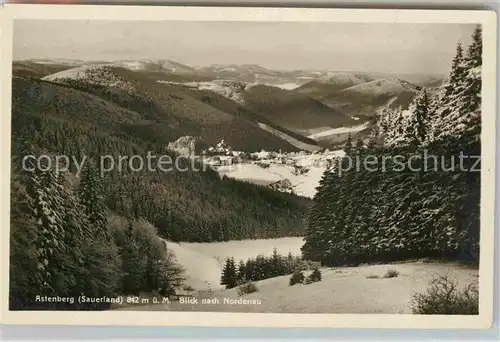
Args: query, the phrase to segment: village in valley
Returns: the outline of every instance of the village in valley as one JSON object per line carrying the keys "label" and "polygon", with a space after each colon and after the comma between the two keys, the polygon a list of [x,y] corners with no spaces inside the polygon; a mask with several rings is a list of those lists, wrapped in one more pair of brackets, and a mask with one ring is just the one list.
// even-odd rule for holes
{"label": "village in valley", "polygon": [[200,138],[191,136],[184,136],[173,142],[169,143],[167,149],[183,157],[197,159],[218,172],[221,178],[226,177],[242,180],[265,186],[277,191],[286,192],[312,198],[319,181],[324,171],[334,165],[336,161],[344,155],[342,150],[331,151],[327,149],[315,152],[304,151],[294,152],[272,151],[248,152],[235,150],[222,139],[215,146],[211,146]]}

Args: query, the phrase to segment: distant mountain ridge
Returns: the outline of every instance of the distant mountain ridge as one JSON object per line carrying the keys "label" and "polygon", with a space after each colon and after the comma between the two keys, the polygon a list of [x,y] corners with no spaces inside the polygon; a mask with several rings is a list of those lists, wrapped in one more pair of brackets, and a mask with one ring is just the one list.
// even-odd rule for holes
{"label": "distant mountain ridge", "polygon": [[[271,148],[289,150],[306,147],[312,151],[322,147],[329,148],[345,140],[346,133],[331,137],[331,132],[350,132],[359,135],[357,127],[379,113],[386,107],[406,107],[420,87],[403,79],[359,72],[291,70],[272,70],[256,64],[215,64],[210,66],[196,67],[165,59],[120,60],[110,62],[57,60],[46,60],[14,62],[14,74],[39,78],[52,82],[61,83],[68,79],[75,79],[79,82],[88,82],[104,87],[135,94],[153,102],[162,110],[157,110],[156,118],[169,117],[170,132],[177,132],[180,127],[178,138],[183,135],[201,136],[209,142],[214,143],[225,137],[233,146],[257,148],[265,142],[271,143]],[[240,138],[246,135],[245,142],[255,135],[261,137],[268,136],[259,143],[245,144]],[[432,84],[439,82],[439,78],[427,79]]]}
{"label": "distant mountain ridge", "polygon": [[[293,79],[299,83],[304,84],[313,80],[323,83],[331,83],[330,78],[339,79],[352,80],[352,85],[357,84],[359,80],[366,82],[371,80],[396,77],[420,86],[441,84],[447,75],[395,73],[387,73],[360,71],[353,71],[311,70],[298,69],[292,70],[284,70],[270,69],[257,64],[215,64],[204,66],[193,66],[170,59],[155,58],[143,59],[129,59],[105,61],[101,60],[85,60],[62,58],[36,58],[32,59],[17,60],[13,62],[14,66],[23,64],[54,65],[69,68],[80,66],[89,65],[104,64],[124,67],[133,70],[162,70],[166,72],[199,74],[201,76],[211,76],[217,78],[244,77],[250,77],[255,78],[256,74],[263,77],[280,77],[289,79]],[[255,80],[244,80],[252,82]]]}
{"label": "distant mountain ridge", "polygon": [[[93,65],[70,69],[41,78],[45,81],[61,84],[92,93],[143,114],[151,122],[147,125],[141,124],[141,130],[155,131],[166,139],[166,142],[175,140],[182,136],[188,135],[199,136],[212,145],[224,139],[235,148],[246,151],[257,151],[263,149],[290,151],[299,151],[298,145],[317,145],[315,141],[293,133],[250,111],[229,97],[212,90],[189,87],[173,82],[159,83],[146,72],[105,65]],[[266,124],[281,133],[262,128],[261,124]]]}

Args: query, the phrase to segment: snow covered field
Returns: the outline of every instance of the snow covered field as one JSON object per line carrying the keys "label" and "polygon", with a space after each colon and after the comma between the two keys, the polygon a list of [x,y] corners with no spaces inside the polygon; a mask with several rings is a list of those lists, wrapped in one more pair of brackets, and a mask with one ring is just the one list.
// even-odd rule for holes
{"label": "snow covered field", "polygon": [[[236,289],[216,291],[200,294],[199,304],[182,304],[175,302],[164,304],[124,308],[126,310],[197,311],[254,312],[290,313],[304,313],[377,314],[411,314],[411,298],[414,293],[425,292],[429,282],[437,275],[443,275],[448,274],[459,282],[457,286],[461,287],[478,280],[478,271],[453,264],[415,262],[389,265],[377,265],[332,269],[322,268],[322,281],[307,285],[298,284],[293,286],[288,285],[290,276],[277,277],[257,282],[258,292],[239,297]],[[224,298],[231,299],[260,300],[260,304],[224,304]],[[399,277],[386,279],[382,277],[389,269],[399,271]],[[201,304],[201,298],[213,299],[217,298],[220,303],[206,304]],[[380,278],[370,278],[376,275]]]}
{"label": "snow covered field", "polygon": [[219,174],[232,178],[260,184],[269,184],[280,180],[287,179],[291,182],[295,194],[306,197],[312,198],[315,194],[321,178],[326,168],[324,167],[311,167],[305,174],[297,175],[293,175],[293,167],[285,165],[272,164],[267,168],[263,168],[255,164],[236,164],[238,165],[223,166],[218,168]]}
{"label": "snow covered field", "polygon": [[267,255],[271,255],[275,247],[281,255],[286,255],[291,252],[294,255],[301,255],[300,249],[303,244],[303,238],[299,237],[289,237],[285,238],[248,240],[222,242],[202,243],[176,243],[167,241],[167,248],[175,253],[178,261],[186,270],[187,279],[184,284],[198,290],[221,289],[220,280],[223,263],[227,257],[234,257],[236,261],[253,258],[260,254]]}

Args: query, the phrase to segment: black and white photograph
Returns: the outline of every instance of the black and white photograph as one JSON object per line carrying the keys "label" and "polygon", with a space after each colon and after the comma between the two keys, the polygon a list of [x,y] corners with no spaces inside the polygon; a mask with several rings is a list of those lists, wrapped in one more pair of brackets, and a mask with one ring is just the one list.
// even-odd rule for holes
{"label": "black and white photograph", "polygon": [[486,44],[493,44],[491,17],[473,11],[469,20],[444,20],[448,14],[443,11],[443,21],[407,20],[347,20],[253,20],[167,19],[68,18],[13,18],[9,97],[10,189],[8,212],[8,310],[12,312],[69,311],[222,313],[289,314],[343,314],[415,316],[491,316],[491,294],[493,272],[490,261],[483,265],[484,249],[493,252],[493,207],[491,192],[494,161],[494,112],[483,109],[494,101],[494,83],[488,84],[494,65],[485,73]]}

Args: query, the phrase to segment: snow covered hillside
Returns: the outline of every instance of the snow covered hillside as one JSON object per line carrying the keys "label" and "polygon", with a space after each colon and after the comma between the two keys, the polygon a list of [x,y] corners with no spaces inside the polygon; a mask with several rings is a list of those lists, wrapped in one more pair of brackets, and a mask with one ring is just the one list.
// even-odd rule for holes
{"label": "snow covered hillside", "polygon": [[69,69],[53,74],[44,77],[41,79],[48,81],[55,81],[61,79],[78,79],[86,77],[87,74],[98,69],[106,66],[110,66],[110,64],[100,64],[96,65],[84,65]]}
{"label": "snow covered hillside", "polygon": [[205,90],[212,91],[218,94],[243,105],[244,102],[243,94],[248,84],[240,81],[224,80],[216,80],[209,82],[176,82],[159,80],[158,83],[170,84],[183,86],[191,88],[195,88],[201,90]]}
{"label": "snow covered hillside", "polygon": [[291,82],[289,83],[275,83],[277,84],[269,83],[264,83],[264,85],[277,87],[283,89],[288,90],[292,90],[297,88],[301,85],[298,83]]}
{"label": "snow covered hillside", "polygon": [[353,92],[359,94],[369,95],[392,94],[398,94],[404,91],[418,91],[417,87],[413,84],[403,80],[395,78],[384,78],[386,79],[376,80],[360,84],[344,89],[343,92]]}
{"label": "snow covered hillside", "polygon": [[[219,299],[219,304],[182,304],[175,302],[168,304],[163,304],[124,308],[124,310],[192,311],[299,313],[383,314],[411,314],[411,299],[413,294],[425,292],[429,283],[435,276],[448,274],[457,281],[460,288],[470,283],[478,282],[478,271],[454,264],[413,262],[387,265],[375,265],[340,268],[322,268],[322,281],[306,285],[299,284],[289,287],[290,276],[278,277],[255,282],[259,291],[239,297],[236,288],[199,294],[199,299]],[[224,298],[231,300],[255,300],[256,304],[224,304]],[[389,269],[400,273],[396,278],[382,278]]]}
{"label": "snow covered hillside", "polygon": [[196,89],[212,91],[231,100],[244,105],[244,93],[253,86],[264,85],[278,88],[286,90],[292,90],[299,86],[298,84],[294,83],[272,84],[273,83],[246,82],[227,79],[217,79],[217,80],[202,82],[178,82],[159,80],[156,82],[160,83],[178,85]]}
{"label": "snow covered hillside", "polygon": [[118,75],[115,70],[113,64],[97,64],[95,65],[85,65],[65,70],[43,77],[42,80],[54,82],[65,83],[71,80],[83,81],[87,83],[113,88],[120,89],[131,94],[136,91],[135,87],[128,81]]}
{"label": "snow covered hillside", "polygon": [[373,80],[370,76],[363,75],[347,72],[327,72],[316,79],[316,81],[327,84],[338,85],[346,86],[346,87],[372,81]]}
{"label": "snow covered hillside", "polygon": [[187,278],[184,284],[200,291],[221,289],[220,281],[223,264],[226,258],[233,257],[237,260],[245,260],[255,257],[260,254],[267,255],[271,255],[275,247],[280,254],[285,255],[291,253],[298,256],[301,254],[300,249],[303,244],[303,239],[300,237],[288,237],[286,238],[247,240],[220,242],[204,243],[177,243],[166,241],[167,248],[174,252],[178,262],[186,271]]}
{"label": "snow covered hillside", "polygon": [[111,62],[116,66],[120,66],[132,70],[158,70],[165,71],[173,73],[182,74],[196,74],[197,70],[191,67],[174,61],[168,60],[142,60],[122,60]]}

